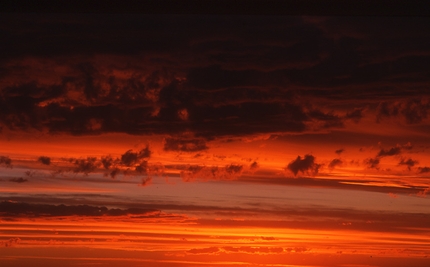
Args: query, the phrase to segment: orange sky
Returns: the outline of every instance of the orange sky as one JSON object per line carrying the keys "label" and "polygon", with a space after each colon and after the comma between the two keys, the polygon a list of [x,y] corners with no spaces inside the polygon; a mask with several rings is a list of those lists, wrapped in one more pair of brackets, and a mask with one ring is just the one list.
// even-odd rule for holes
{"label": "orange sky", "polygon": [[391,17],[226,16],[85,14],[45,15],[15,13],[1,19],[0,28],[8,37],[0,64],[0,159],[0,266],[7,266],[232,266],[430,266],[430,124],[429,57],[430,38],[427,18]]}

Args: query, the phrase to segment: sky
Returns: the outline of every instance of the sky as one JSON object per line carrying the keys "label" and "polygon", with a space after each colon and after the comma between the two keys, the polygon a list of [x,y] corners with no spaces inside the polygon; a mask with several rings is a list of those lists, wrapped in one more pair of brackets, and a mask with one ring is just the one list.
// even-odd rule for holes
{"label": "sky", "polygon": [[407,16],[321,16],[210,14],[169,14],[7,13],[0,17],[0,210],[0,266],[175,266],[278,266],[301,267],[430,266],[430,18]]}

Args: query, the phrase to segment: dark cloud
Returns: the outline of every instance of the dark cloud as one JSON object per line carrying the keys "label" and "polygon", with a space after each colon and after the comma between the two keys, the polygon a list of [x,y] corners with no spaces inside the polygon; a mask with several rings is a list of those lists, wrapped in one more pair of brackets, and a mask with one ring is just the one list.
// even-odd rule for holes
{"label": "dark cloud", "polygon": [[369,167],[367,168],[372,168],[379,169],[379,167],[380,159],[378,158],[369,158],[365,160],[364,159],[364,163]]}
{"label": "dark cloud", "polygon": [[146,146],[146,147],[142,149],[138,152],[133,152],[133,150],[129,150],[122,155],[121,156],[121,163],[127,166],[131,166],[139,162],[141,159],[148,158],[151,156],[151,151],[149,150],[149,146]]}
{"label": "dark cloud", "polygon": [[6,156],[0,156],[0,164],[4,164],[6,167],[11,168],[12,166],[12,159],[11,161],[10,157]]}
{"label": "dark cloud", "polygon": [[73,163],[77,166],[72,170],[77,173],[81,172],[85,174],[87,174],[94,171],[98,168],[99,164],[96,157],[87,157],[87,159],[75,159]]}
{"label": "dark cloud", "polygon": [[250,170],[253,171],[257,170],[259,168],[259,164],[255,161],[250,165]]}
{"label": "dark cloud", "polygon": [[103,166],[105,169],[109,169],[113,164],[114,163],[114,159],[110,156],[103,156],[105,157],[101,157],[101,162]]}
{"label": "dark cloud", "polygon": [[397,164],[399,165],[403,165],[407,166],[410,171],[411,167],[416,166],[414,165],[420,163],[416,160],[412,160],[410,157],[409,159],[405,160],[407,159],[401,159],[401,161]]}
{"label": "dark cloud", "polygon": [[395,147],[393,147],[387,150],[383,149],[381,149],[377,155],[377,157],[381,157],[390,156],[399,155],[401,152],[401,147],[399,146]]}
{"label": "dark cloud", "polygon": [[152,177],[145,177],[147,178],[142,178],[142,180],[140,186],[147,186],[151,184],[152,182]]}
{"label": "dark cloud", "polygon": [[164,141],[164,150],[167,151],[175,151],[190,152],[194,152],[208,149],[208,148],[204,139],[192,139],[170,138],[165,138]]}
{"label": "dark cloud", "polygon": [[49,165],[50,165],[51,161],[50,157],[44,156],[40,156],[38,159],[38,161],[42,163],[42,164]]}
{"label": "dark cloud", "polygon": [[148,164],[148,162],[144,160],[145,161],[142,161],[139,165],[135,167],[135,170],[136,172],[145,174],[148,173],[149,169]]}
{"label": "dark cloud", "polygon": [[377,111],[377,120],[379,121],[385,117],[403,116],[407,123],[412,124],[419,123],[428,117],[430,110],[430,102],[427,94],[427,97],[423,97],[418,99],[411,99],[401,100],[393,102],[386,101],[379,104]]}
{"label": "dark cloud", "polygon": [[430,167],[425,166],[427,167],[418,167],[419,173],[426,173],[430,172]]}
{"label": "dark cloud", "polygon": [[28,179],[27,179],[20,177],[18,178],[13,178],[9,179],[10,182],[19,183],[28,182]]}
{"label": "dark cloud", "polygon": [[363,109],[359,108],[357,108],[352,111],[353,112],[348,112],[345,117],[346,119],[350,119],[356,123],[358,123],[363,117],[363,113],[362,115]]}
{"label": "dark cloud", "polygon": [[339,150],[335,150],[335,153],[339,155],[343,152],[344,152],[344,149],[337,149]]}
{"label": "dark cloud", "polygon": [[287,169],[294,173],[295,177],[297,175],[299,171],[303,173],[317,174],[319,169],[320,165],[315,163],[315,157],[309,154],[306,154],[303,159],[299,156],[294,160],[287,165],[286,169]]}
{"label": "dark cloud", "polygon": [[37,204],[3,201],[0,204],[0,213],[4,216],[22,216],[39,217],[62,216],[72,216],[76,215],[81,216],[111,216],[134,215],[143,215],[157,210],[152,209],[130,208],[126,209],[110,208],[102,206],[76,205],[66,205],[62,204],[58,205],[44,204]]}
{"label": "dark cloud", "polygon": [[[210,139],[215,137],[266,133],[298,133],[343,127],[347,119],[359,123],[367,111],[376,112],[378,120],[388,117],[401,116],[409,123],[420,123],[428,118],[430,105],[428,99],[430,40],[429,18],[332,17],[317,20],[304,17],[277,16],[216,16],[101,14],[95,16],[87,14],[40,15],[36,14],[5,14],[1,19],[3,37],[0,67],[3,74],[0,78],[0,126],[15,130],[30,130],[77,135],[90,135],[106,133],[161,134],[175,136],[191,131],[197,138],[186,141],[172,138],[167,141],[166,150],[197,151],[206,147],[198,138]],[[134,164],[130,153],[126,164]],[[315,103],[315,107],[309,108],[309,103]]]}
{"label": "dark cloud", "polygon": [[242,165],[231,164],[223,167],[214,166],[210,167],[205,166],[193,165],[188,166],[185,170],[181,171],[180,175],[183,181],[189,182],[197,180],[201,180],[205,181],[210,180],[233,180],[239,178],[242,173],[243,169]]}
{"label": "dark cloud", "polygon": [[344,162],[340,159],[333,159],[329,164],[329,166],[328,164],[329,169],[333,169],[337,166],[341,166],[343,163]]}

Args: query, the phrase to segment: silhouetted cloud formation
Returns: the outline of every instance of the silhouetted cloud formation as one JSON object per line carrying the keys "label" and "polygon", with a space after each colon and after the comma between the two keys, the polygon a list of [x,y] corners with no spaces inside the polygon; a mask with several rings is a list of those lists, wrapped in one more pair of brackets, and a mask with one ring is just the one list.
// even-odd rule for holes
{"label": "silhouetted cloud formation", "polygon": [[40,156],[38,159],[38,161],[42,163],[42,164],[49,165],[50,165],[51,161],[50,157],[44,156]]}
{"label": "silhouetted cloud formation", "polygon": [[10,182],[21,183],[28,182],[28,179],[27,179],[20,177],[18,178],[13,178],[9,179]]}
{"label": "silhouetted cloud formation", "polygon": [[329,164],[329,166],[328,164],[329,169],[333,169],[337,166],[341,166],[343,163],[344,162],[340,159],[333,159]]}
{"label": "silhouetted cloud formation", "polygon": [[0,156],[0,164],[4,164],[7,167],[11,168],[12,166],[12,160],[7,156]]}
{"label": "silhouetted cloud formation", "polygon": [[287,165],[286,169],[287,169],[294,173],[295,177],[297,175],[299,171],[303,173],[316,174],[318,173],[318,168],[319,170],[320,164],[315,164],[315,157],[312,155],[308,154],[306,155],[305,155],[303,159],[299,156],[294,160]]}
{"label": "silhouetted cloud formation", "polygon": [[427,167],[418,167],[419,173],[426,173],[430,172],[430,167],[425,166]]}
{"label": "silhouetted cloud formation", "polygon": [[98,168],[99,164],[96,157],[87,157],[87,159],[75,159],[73,163],[77,166],[72,170],[77,173],[81,172],[85,174],[87,174],[94,171]]}
{"label": "silhouetted cloud formation", "polygon": [[170,138],[165,138],[164,143],[164,150],[167,151],[175,151],[190,152],[194,152],[208,149],[208,148],[204,139],[192,139]]}
{"label": "silhouetted cloud formation", "polygon": [[401,159],[401,161],[397,164],[401,165],[405,165],[407,166],[410,171],[411,169],[411,167],[416,166],[414,165],[420,163],[416,160],[414,160],[410,158],[409,159],[405,160],[407,159]]}
{"label": "silhouetted cloud formation", "polygon": [[2,201],[0,204],[0,212],[4,216],[22,216],[39,217],[62,216],[71,216],[75,215],[84,216],[119,216],[132,214],[135,215],[143,215],[157,210],[151,209],[131,208],[125,209],[113,208],[109,208],[102,206],[78,205],[66,205],[62,204],[58,205],[46,204],[36,204],[17,202]]}
{"label": "silhouetted cloud formation", "polygon": [[[267,133],[297,133],[342,128],[348,122],[360,123],[365,116],[372,116],[379,120],[400,116],[408,123],[418,124],[428,119],[429,109],[428,69],[430,39],[428,35],[428,21],[423,18],[355,18],[333,17],[314,20],[305,17],[203,16],[177,16],[147,15],[135,16],[100,14],[95,18],[86,14],[65,14],[60,18],[52,14],[9,14],[2,17],[4,23],[10,26],[3,29],[3,34],[8,37],[2,43],[0,68],[7,70],[0,79],[0,126],[15,130],[31,130],[78,135],[89,135],[105,133],[154,134],[178,135],[191,131],[198,138],[210,139],[220,137]],[[172,137],[166,143],[166,150],[195,151],[206,148],[202,141],[179,141]],[[158,25],[162,28],[141,26],[142,25]]]}
{"label": "silhouetted cloud formation", "polygon": [[213,166],[212,167],[206,166],[192,165],[188,166],[185,170],[181,171],[180,175],[183,181],[188,182],[197,180],[201,180],[205,181],[210,180],[233,180],[238,178],[242,173],[243,169],[243,165],[230,164],[223,167]]}
{"label": "silhouetted cloud formation", "polygon": [[148,158],[151,156],[151,151],[149,150],[149,146],[146,146],[146,147],[142,149],[138,152],[133,152],[133,150],[129,150],[127,151],[122,155],[121,156],[121,163],[127,166],[131,166],[139,162],[141,159]]}
{"label": "silhouetted cloud formation", "polygon": [[388,156],[399,155],[401,152],[401,148],[399,147],[393,147],[388,150],[382,149],[380,151],[377,155],[377,157],[383,157]]}
{"label": "silhouetted cloud formation", "polygon": [[378,158],[369,158],[364,161],[366,163],[369,168],[373,168],[378,169],[379,167],[380,159]]}

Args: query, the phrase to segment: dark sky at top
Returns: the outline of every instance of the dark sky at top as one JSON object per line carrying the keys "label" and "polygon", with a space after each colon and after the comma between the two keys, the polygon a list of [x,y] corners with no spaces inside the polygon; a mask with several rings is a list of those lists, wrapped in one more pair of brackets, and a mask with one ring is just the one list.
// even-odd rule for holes
{"label": "dark sky at top", "polygon": [[396,16],[294,16],[234,14],[191,14],[87,13],[8,13],[0,18],[1,49],[0,62],[0,124],[14,130],[60,132],[76,135],[97,134],[105,132],[123,132],[133,134],[179,134],[187,132],[209,139],[222,136],[236,136],[265,133],[294,133],[343,127],[345,121],[350,120],[359,123],[366,110],[377,120],[395,116],[410,124],[419,123],[426,118],[429,109],[430,33],[430,20],[426,17]]}

